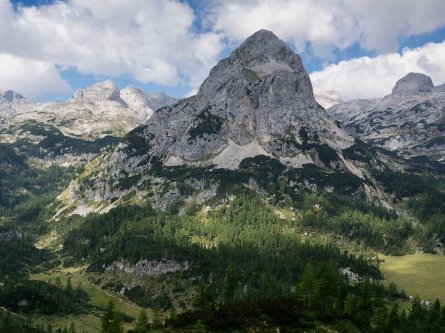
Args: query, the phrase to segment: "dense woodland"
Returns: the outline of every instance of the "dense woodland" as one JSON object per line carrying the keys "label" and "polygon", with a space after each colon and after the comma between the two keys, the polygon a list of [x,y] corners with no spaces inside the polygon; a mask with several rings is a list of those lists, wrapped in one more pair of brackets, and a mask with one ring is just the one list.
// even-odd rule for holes
{"label": "dense woodland", "polygon": [[[432,250],[445,236],[445,196],[441,182],[410,174],[397,173],[386,169],[375,171],[374,176],[387,193],[393,196],[395,205],[405,206],[420,223],[415,225],[408,219],[356,195],[351,201],[350,194],[358,188],[357,179],[333,172],[330,176],[310,167],[292,173],[270,159],[256,158],[244,161],[239,172],[221,171],[210,174],[210,170],[168,170],[168,177],[180,183],[184,177],[213,177],[210,181],[219,180],[221,185],[209,211],[204,212],[201,206],[189,206],[179,215],[179,206],[162,213],[157,212],[149,205],[122,204],[105,214],[90,214],[84,218],[76,215],[62,219],[57,227],[63,230],[63,251],[57,254],[34,248],[35,237],[48,231],[48,220],[55,208],[50,203],[75,174],[75,170],[53,166],[37,168],[15,151],[1,145],[0,153],[4,161],[1,165],[0,276],[3,286],[0,291],[0,304],[21,316],[38,313],[59,315],[87,313],[93,309],[82,287],[27,280],[28,273],[47,269],[59,265],[72,266],[88,262],[90,272],[100,272],[117,260],[135,263],[142,259],[188,262],[189,268],[173,275],[175,294],[167,293],[154,295],[140,287],[127,290],[124,295],[138,304],[155,310],[148,327],[145,313],[135,320],[135,333],[149,330],[197,332],[259,329],[267,331],[280,327],[290,332],[319,331],[324,327],[346,332],[444,332],[445,309],[437,302],[428,308],[416,297],[408,310],[402,310],[396,305],[407,297],[394,286],[383,287],[377,253],[404,254],[414,250],[408,239],[414,239],[426,250]],[[58,332],[51,327],[40,327],[7,312],[1,312],[1,332]],[[284,179],[296,179],[310,177],[322,187],[330,183],[343,190],[338,193],[296,191],[288,187]],[[101,309],[104,323],[115,323],[108,327],[103,326],[103,332],[120,332],[125,315],[115,312],[113,304]],[[268,195],[262,195],[237,184],[247,181],[253,174]],[[193,300],[177,307],[185,287],[192,280]],[[350,154],[367,161],[369,154],[358,144]],[[350,280],[340,270],[346,267],[360,276],[359,280]],[[61,332],[76,332],[75,327],[68,324]],[[163,176],[166,171],[159,167],[151,172]],[[181,191],[190,191],[185,182]],[[108,285],[116,291],[121,285]],[[22,299],[28,299],[26,304],[18,305]]]}

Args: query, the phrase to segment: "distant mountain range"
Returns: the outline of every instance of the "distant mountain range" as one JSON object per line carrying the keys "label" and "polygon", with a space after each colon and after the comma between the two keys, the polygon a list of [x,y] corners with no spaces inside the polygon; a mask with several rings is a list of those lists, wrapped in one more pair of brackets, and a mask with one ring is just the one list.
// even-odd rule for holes
{"label": "distant mountain range", "polygon": [[[156,209],[164,210],[175,204],[183,204],[198,195],[203,203],[212,198],[224,182],[215,170],[225,173],[232,169],[235,173],[247,174],[256,168],[270,166],[272,172],[281,174],[284,183],[296,189],[317,188],[359,195],[365,192],[372,196],[377,193],[367,166],[378,168],[382,165],[370,148],[360,143],[337,126],[328,116],[324,108],[316,102],[309,77],[304,68],[300,57],[296,54],[281,40],[269,31],[261,30],[250,37],[227,58],[222,60],[212,69],[195,96],[180,100],[173,104],[157,110],[146,124],[138,127],[125,136],[118,146],[112,151],[95,159],[86,172],[79,177],[61,197],[65,204],[91,207],[82,211],[101,209],[109,203],[119,204],[119,200],[134,195],[140,200],[148,200]],[[264,181],[254,173],[239,183],[263,191],[258,184]],[[170,179],[169,170],[175,170],[175,174],[185,177],[181,182]],[[184,195],[180,190],[184,182],[190,183],[188,194]],[[148,191],[155,182],[157,188],[167,187],[168,191]],[[197,170],[193,176],[187,176],[188,168]]]}
{"label": "distant mountain range", "polygon": [[391,94],[381,99],[367,100],[355,100],[335,105],[328,109],[329,116],[340,122],[342,126],[349,134],[373,145],[393,151],[404,157],[427,156],[435,160],[444,160],[445,156],[445,84],[434,87],[430,77],[419,73],[410,73],[395,83]]}
{"label": "distant mountain range", "polygon": [[120,91],[112,81],[108,80],[77,91],[69,100],[61,102],[53,102],[33,104],[21,95],[12,91],[8,91],[0,95],[0,142],[15,144],[40,157],[50,158],[55,155],[59,156],[68,155],[81,155],[85,152],[96,153],[102,148],[113,142],[117,142],[117,138],[121,137],[139,125],[146,123],[156,109],[174,102],[175,99],[162,93],[153,96],[133,87],[128,87]]}

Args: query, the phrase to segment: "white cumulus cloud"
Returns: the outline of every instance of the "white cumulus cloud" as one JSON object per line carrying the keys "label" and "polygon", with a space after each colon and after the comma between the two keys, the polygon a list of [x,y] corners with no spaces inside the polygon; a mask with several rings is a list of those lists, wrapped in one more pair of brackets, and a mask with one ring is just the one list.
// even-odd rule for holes
{"label": "white cumulus cloud", "polygon": [[367,0],[249,0],[242,1],[234,0],[215,0],[209,24],[216,30],[226,34],[230,38],[237,41],[245,38],[261,28],[272,30],[283,39],[293,43],[299,52],[303,52],[309,43],[317,55],[326,56],[334,49],[342,50],[358,42],[364,49],[382,52],[394,51],[398,45],[398,39],[431,31],[445,24],[445,0],[424,0],[420,1],[390,0],[381,1]]}
{"label": "white cumulus cloud", "polygon": [[0,90],[15,90],[31,98],[37,97],[50,91],[54,93],[62,93],[70,91],[70,86],[62,79],[58,70],[51,64],[41,61],[31,60],[5,54],[0,54]]}
{"label": "white cumulus cloud", "polygon": [[445,82],[445,42],[440,43],[430,43],[418,48],[412,49],[404,49],[402,54],[394,53],[377,56],[372,58],[368,57],[362,57],[326,66],[323,70],[311,73],[310,75],[314,88],[319,91],[334,90],[339,91],[342,95],[344,100],[348,100],[362,98],[373,98],[382,97],[390,93],[396,81],[405,75],[410,72],[419,72],[430,76],[436,86]]}
{"label": "white cumulus cloud", "polygon": [[16,11],[8,0],[0,0],[0,52],[32,61],[41,61],[58,66],[63,69],[73,69],[85,74],[115,77],[124,75],[145,83],[151,82],[157,84],[174,86],[180,84],[187,84],[194,87],[205,78],[211,66],[214,65],[222,48],[222,44],[218,35],[212,32],[204,33],[195,32],[193,26],[195,18],[193,10],[187,3],[177,0],[131,0],[127,1],[115,0],[92,1],[88,0],[77,0],[57,1],[51,4],[37,7],[18,7]]}

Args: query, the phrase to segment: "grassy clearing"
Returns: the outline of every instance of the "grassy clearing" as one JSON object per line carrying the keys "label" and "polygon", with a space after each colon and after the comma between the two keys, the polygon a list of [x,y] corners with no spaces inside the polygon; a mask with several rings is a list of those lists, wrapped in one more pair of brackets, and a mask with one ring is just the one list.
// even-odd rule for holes
{"label": "grassy clearing", "polygon": [[[104,308],[111,298],[114,302],[115,306],[117,310],[134,318],[137,318],[141,308],[118,294],[101,289],[90,281],[87,275],[83,273],[85,267],[61,268],[51,271],[32,275],[30,279],[45,281],[53,284],[55,280],[58,276],[61,281],[62,285],[66,285],[68,277],[71,277],[71,281],[74,288],[81,284],[81,287],[88,295],[92,304],[102,308]],[[76,316],[57,317],[53,316],[40,316],[34,319],[36,323],[50,323],[56,327],[61,327],[68,326],[73,320],[76,325],[76,329],[81,332],[84,330],[87,332],[98,332],[100,329],[100,312]],[[133,324],[126,323],[125,330],[133,328]]]}
{"label": "grassy clearing", "polygon": [[434,301],[437,297],[441,302],[445,302],[445,256],[441,256],[428,254],[412,254],[414,255],[396,256],[379,256],[386,261],[379,266],[385,278],[389,282],[394,282],[397,286],[399,290],[404,289],[408,295],[418,295],[423,299]]}

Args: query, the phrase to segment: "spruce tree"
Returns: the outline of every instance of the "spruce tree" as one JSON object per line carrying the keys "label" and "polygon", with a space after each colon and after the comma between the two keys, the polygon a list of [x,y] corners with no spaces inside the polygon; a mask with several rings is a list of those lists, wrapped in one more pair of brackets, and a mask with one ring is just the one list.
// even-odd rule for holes
{"label": "spruce tree", "polygon": [[223,300],[224,304],[230,304],[234,302],[235,298],[235,294],[238,287],[238,277],[234,265],[231,265],[228,271],[225,282],[223,293]]}
{"label": "spruce tree", "polygon": [[123,332],[122,323],[122,318],[120,314],[121,313],[116,312],[114,304],[112,300],[110,300],[108,304],[105,312],[102,317],[102,324],[101,333],[121,333]]}
{"label": "spruce tree", "polygon": [[312,265],[309,263],[307,263],[303,271],[299,282],[297,288],[298,297],[303,300],[304,304],[309,310],[311,309],[312,301],[315,285],[315,276]]}
{"label": "spruce tree", "polygon": [[134,330],[135,333],[146,333],[149,331],[149,327],[147,314],[145,310],[143,309],[142,309],[137,319]]}

